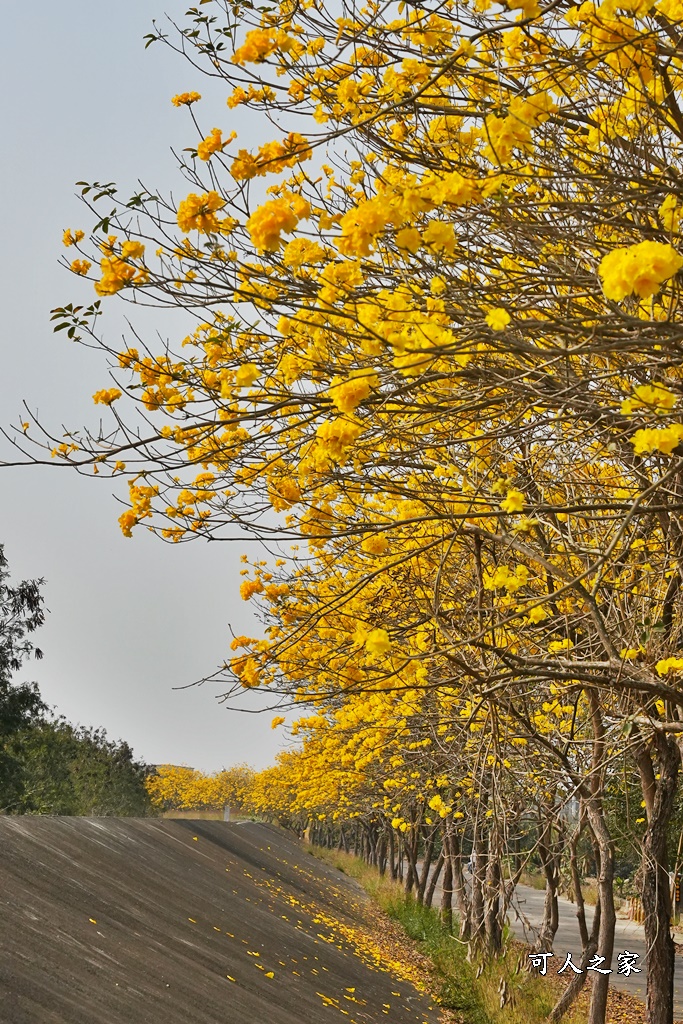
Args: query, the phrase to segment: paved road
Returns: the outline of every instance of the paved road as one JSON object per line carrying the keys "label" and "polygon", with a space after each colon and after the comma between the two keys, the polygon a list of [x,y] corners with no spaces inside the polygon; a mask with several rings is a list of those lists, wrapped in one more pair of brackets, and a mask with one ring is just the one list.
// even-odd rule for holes
{"label": "paved road", "polygon": [[[645,1000],[645,977],[646,947],[643,926],[619,917],[616,925],[614,954],[611,966],[613,971],[610,981],[618,988]],[[575,963],[580,959],[581,945],[575,904],[560,896],[559,903],[559,925],[554,944],[554,958],[549,963],[549,972],[562,968],[567,952],[572,952]],[[516,908],[510,913],[510,923],[515,937],[532,941],[534,932],[525,926],[524,917],[534,926],[539,927],[542,919],[544,899],[543,891],[520,885],[517,892]],[[641,973],[634,973],[628,977],[618,974],[618,955],[626,950],[639,955],[635,965],[641,967]],[[677,1017],[683,1016],[683,958],[677,955],[675,981],[675,1013]],[[594,907],[586,906],[586,915],[589,931],[593,920]]]}
{"label": "paved road", "polygon": [[[615,945],[610,982],[617,988],[645,1000],[645,975],[646,947],[643,926],[619,917],[615,931]],[[510,925],[516,938],[531,942],[542,920],[544,900],[544,892],[520,884],[517,888],[517,898],[509,916]],[[574,963],[580,960],[581,944],[575,904],[560,896],[559,903],[559,925],[554,944],[554,957],[548,961],[548,974],[561,968],[568,952],[572,952]],[[677,953],[675,968],[674,991],[674,1014],[676,1018],[683,1018],[683,957]],[[639,959],[634,963],[641,968],[641,973],[634,973],[628,977],[618,974],[618,954],[625,951],[638,954]],[[589,931],[592,923],[594,908],[586,906],[586,915]],[[434,902],[436,906],[441,896],[441,884],[438,884]],[[571,968],[567,968],[566,974],[571,972]]]}

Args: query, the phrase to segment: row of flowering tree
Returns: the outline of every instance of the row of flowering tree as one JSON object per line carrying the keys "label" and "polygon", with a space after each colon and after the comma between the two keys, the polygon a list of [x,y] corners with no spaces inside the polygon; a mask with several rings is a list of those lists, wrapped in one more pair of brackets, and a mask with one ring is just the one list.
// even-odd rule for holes
{"label": "row of flowering tree", "polygon": [[[263,144],[244,146],[228,128],[203,123],[200,91],[181,92],[172,101],[188,119],[188,147],[180,161],[187,188],[181,201],[144,191],[123,200],[113,185],[82,184],[92,228],[64,232],[73,272],[93,281],[98,300],[53,311],[57,327],[108,355],[111,380],[93,398],[110,409],[104,426],[56,437],[30,417],[16,433],[21,462],[56,462],[85,473],[128,478],[128,506],[118,521],[126,537],[145,526],[169,542],[228,539],[241,526],[279,552],[245,569],[241,595],[260,604],[264,628],[257,638],[239,637],[217,674],[228,694],[262,686],[286,707],[303,706],[304,753],[283,773],[289,813],[362,817],[370,855],[385,863],[399,837],[415,888],[424,890],[417,852],[446,864],[463,927],[480,948],[497,953],[531,821],[549,890],[541,946],[552,944],[560,863],[588,835],[597,867],[599,904],[593,935],[583,925],[583,957],[612,956],[614,937],[614,847],[605,808],[606,790],[620,765],[638,782],[642,803],[642,893],[647,941],[647,1009],[649,1024],[669,1024],[674,1011],[667,840],[678,788],[683,717],[682,560],[683,437],[680,297],[683,113],[680,107],[682,6],[675,0],[551,0],[436,0],[422,4],[288,0],[258,9],[232,0],[202,0],[185,24],[149,34],[186,57],[187,84],[224,96],[228,112],[244,106]],[[100,329],[101,299],[115,294],[136,303],[184,310],[182,336],[160,349],[133,326],[127,348],[112,347]],[[609,975],[595,974],[590,1024],[604,1021]],[[474,850],[472,887],[462,884],[464,847]]]}

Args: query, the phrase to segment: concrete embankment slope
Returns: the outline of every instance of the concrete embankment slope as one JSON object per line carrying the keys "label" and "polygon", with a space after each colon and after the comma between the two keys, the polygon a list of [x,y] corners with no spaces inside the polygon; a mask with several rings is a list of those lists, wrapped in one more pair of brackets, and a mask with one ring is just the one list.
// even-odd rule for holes
{"label": "concrete embankment slope", "polygon": [[387,958],[368,926],[371,909],[357,885],[316,860],[278,830],[260,824],[169,820],[0,817],[0,1024],[318,1024],[322,1020],[367,1024],[389,1020],[393,1024],[437,1024],[438,1012],[412,983],[410,968]]}

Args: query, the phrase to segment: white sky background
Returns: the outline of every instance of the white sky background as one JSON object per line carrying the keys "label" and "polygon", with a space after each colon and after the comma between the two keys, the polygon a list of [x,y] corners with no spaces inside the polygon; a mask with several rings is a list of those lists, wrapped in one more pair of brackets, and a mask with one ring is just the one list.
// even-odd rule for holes
{"label": "white sky background", "polygon": [[[110,385],[103,356],[68,342],[64,332],[53,334],[48,311],[57,305],[94,300],[93,285],[79,281],[58,266],[63,229],[91,226],[91,218],[75,197],[77,180],[116,181],[125,197],[136,192],[138,177],[152,190],[173,188],[179,197],[187,192],[169,149],[196,144],[197,137],[186,110],[173,108],[169,99],[177,92],[198,89],[205,97],[199,109],[203,127],[237,128],[241,145],[254,145],[237,112],[228,111],[222,95],[186,63],[158,42],[145,51],[142,38],[167,12],[180,19],[189,3],[176,0],[126,0],[116,5],[90,0],[36,0],[31,4],[4,4],[0,62],[2,143],[1,171],[4,243],[0,251],[1,344],[0,424],[19,422],[23,398],[55,432],[97,422],[103,408],[92,405],[92,392]],[[172,690],[211,672],[229,652],[230,632],[252,634],[259,628],[250,609],[239,597],[239,555],[250,548],[246,543],[165,545],[138,527],[132,540],[123,537],[116,521],[121,509],[112,494],[127,495],[126,481],[84,479],[66,469],[40,468],[0,469],[0,535],[14,580],[44,576],[48,621],[36,638],[46,657],[26,666],[20,677],[38,681],[45,700],[74,723],[105,727],[111,738],[128,740],[137,756],[149,762],[185,763],[209,772],[244,760],[259,768],[271,763],[284,735],[269,728],[272,715],[241,714],[216,703],[217,687]],[[118,339],[125,328],[123,303],[105,299],[101,323],[109,339]],[[144,320],[175,341],[185,333],[172,313]],[[0,459],[9,453],[0,444]]]}

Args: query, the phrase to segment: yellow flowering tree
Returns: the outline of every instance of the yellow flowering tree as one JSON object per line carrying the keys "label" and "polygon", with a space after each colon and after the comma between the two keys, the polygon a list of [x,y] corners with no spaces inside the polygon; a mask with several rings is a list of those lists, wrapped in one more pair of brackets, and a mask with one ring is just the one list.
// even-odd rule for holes
{"label": "yellow flowering tree", "polygon": [[186,810],[221,809],[226,806],[238,810],[250,806],[251,790],[255,773],[249,766],[241,765],[209,775],[185,766],[160,765],[146,777],[145,786],[153,804],[163,810]]}
{"label": "yellow flowering tree", "polygon": [[[431,691],[487,711],[478,748],[527,742],[568,790],[577,788],[601,855],[601,951],[609,953],[613,920],[611,837],[605,832],[600,778],[619,743],[639,767],[648,821],[643,848],[650,1023],[669,1024],[673,970],[664,836],[678,780],[682,704],[676,677],[681,650],[680,527],[681,394],[678,170],[683,118],[677,99],[683,68],[675,45],[683,14],[674,0],[626,4],[478,0],[395,7],[281,3],[249,14],[226,0],[191,10],[182,43],[228,101],[279,127],[277,135],[248,150],[222,127],[201,126],[201,95],[193,90],[173,97],[195,132],[182,168],[191,190],[179,203],[143,192],[123,202],[113,187],[82,186],[95,228],[65,232],[75,275],[94,280],[94,304],[55,310],[56,327],[100,345],[113,358],[115,385],[92,396],[111,409],[112,430],[102,436],[73,432],[31,456],[128,478],[129,506],[119,520],[126,537],[142,524],[171,541],[220,536],[242,522],[261,536],[305,543],[316,570],[262,565],[242,585],[242,596],[261,598],[274,613],[265,636],[243,642],[224,670],[238,687],[267,686],[300,703],[326,702],[326,717],[349,692]],[[98,334],[101,301],[113,295],[194,311],[198,327],[167,351],[111,350]],[[591,1023],[604,1020],[608,978],[599,975],[592,990]],[[309,632],[325,640],[328,662],[315,657],[304,637]],[[500,863],[498,832],[489,829],[490,864]],[[16,444],[26,450],[35,434],[24,423]],[[593,762],[581,760],[580,745],[590,740]]]}

